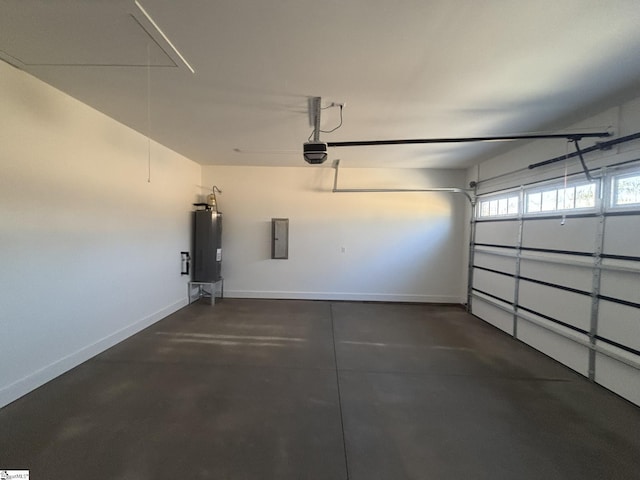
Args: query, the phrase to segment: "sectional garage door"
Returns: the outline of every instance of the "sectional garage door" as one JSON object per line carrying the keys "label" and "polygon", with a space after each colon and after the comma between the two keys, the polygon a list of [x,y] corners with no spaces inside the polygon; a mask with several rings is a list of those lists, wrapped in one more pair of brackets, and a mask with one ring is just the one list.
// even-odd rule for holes
{"label": "sectional garage door", "polygon": [[[640,170],[628,169],[605,174],[590,186],[583,181],[540,184],[479,197],[473,234],[470,303],[472,313],[640,406]],[[617,187],[627,185],[619,179],[634,179],[637,171],[638,195],[619,199]]]}

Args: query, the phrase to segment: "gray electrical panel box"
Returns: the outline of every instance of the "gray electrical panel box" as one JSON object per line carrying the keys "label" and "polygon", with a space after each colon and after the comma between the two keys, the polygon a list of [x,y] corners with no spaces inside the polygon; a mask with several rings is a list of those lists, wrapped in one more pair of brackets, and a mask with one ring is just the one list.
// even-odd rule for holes
{"label": "gray electrical panel box", "polygon": [[272,252],[271,259],[288,259],[288,246],[289,224],[289,219],[283,218],[272,218]]}

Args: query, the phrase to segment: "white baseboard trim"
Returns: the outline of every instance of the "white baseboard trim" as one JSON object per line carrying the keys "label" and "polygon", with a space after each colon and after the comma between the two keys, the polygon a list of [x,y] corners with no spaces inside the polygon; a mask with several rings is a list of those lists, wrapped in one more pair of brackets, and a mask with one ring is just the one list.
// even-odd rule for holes
{"label": "white baseboard trim", "polygon": [[426,295],[404,294],[368,293],[316,292],[267,291],[224,290],[225,297],[232,298],[278,299],[319,300],[354,301],[406,302],[417,303],[461,303],[459,296],[455,295]]}
{"label": "white baseboard trim", "polygon": [[187,305],[187,298],[182,298],[161,309],[82,348],[41,368],[34,372],[0,389],[0,408],[5,406],[62,374],[68,371],[149,326],[153,324]]}

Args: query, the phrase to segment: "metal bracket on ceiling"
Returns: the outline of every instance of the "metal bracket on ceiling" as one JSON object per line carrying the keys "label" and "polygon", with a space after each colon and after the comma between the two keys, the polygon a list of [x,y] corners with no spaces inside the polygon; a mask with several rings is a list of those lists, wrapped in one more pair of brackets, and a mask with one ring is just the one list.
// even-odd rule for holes
{"label": "metal bracket on ceiling", "polygon": [[475,205],[475,197],[471,195],[475,189],[465,189],[454,187],[435,187],[416,189],[397,189],[399,188],[389,189],[353,188],[346,189],[344,188],[338,188],[338,178],[340,161],[339,159],[334,161],[332,166],[335,170],[334,177],[333,193],[391,193],[426,192],[442,192],[463,194],[470,203],[472,207]]}
{"label": "metal bracket on ceiling", "polygon": [[319,142],[320,140],[319,136],[320,132],[321,108],[321,97],[308,97],[308,105],[309,123],[312,128],[313,126],[313,142]]}

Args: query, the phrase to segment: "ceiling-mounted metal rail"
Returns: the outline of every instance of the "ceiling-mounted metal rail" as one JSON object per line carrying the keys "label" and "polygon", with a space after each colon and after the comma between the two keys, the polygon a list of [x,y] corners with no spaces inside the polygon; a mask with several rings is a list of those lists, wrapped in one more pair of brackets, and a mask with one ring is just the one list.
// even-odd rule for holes
{"label": "ceiling-mounted metal rail", "polygon": [[441,138],[406,139],[384,140],[354,141],[332,142],[327,142],[328,147],[376,146],[387,145],[433,144],[454,143],[489,142],[540,139],[566,139],[572,141],[580,140],[584,138],[600,138],[612,135],[608,132],[593,132],[591,133],[544,134],[531,134],[481,137]]}
{"label": "ceiling-mounted metal rail", "polygon": [[[616,145],[630,141],[640,139],[640,132],[633,134],[602,142],[599,142],[590,147],[580,150],[580,154],[584,154],[600,150],[606,150]],[[578,151],[573,153],[556,157],[529,165],[527,168],[532,169],[566,160],[566,159],[575,157],[579,155]],[[481,181],[487,181],[487,179]]]}
{"label": "ceiling-mounted metal rail", "polygon": [[[486,183],[525,172],[529,170],[563,161],[578,156],[578,152],[573,152],[529,165],[525,167],[478,180],[477,185],[485,184]],[[592,152],[602,150],[607,150],[616,145],[639,139],[640,139],[640,132],[602,142],[598,142],[593,146],[581,149],[582,155]],[[618,164],[612,164],[611,166],[615,166]],[[492,192],[484,192],[486,194]]]}
{"label": "ceiling-mounted metal rail", "polygon": [[435,187],[415,189],[400,189],[396,188],[390,189],[353,188],[338,188],[338,179],[340,160],[335,160],[333,166],[335,170],[334,177],[333,193],[373,193],[422,192],[443,192],[463,194],[469,201],[472,206],[475,205],[475,198],[470,194],[475,191],[472,189],[465,189],[454,187]]}

